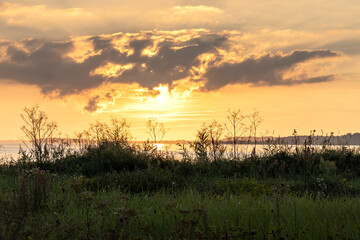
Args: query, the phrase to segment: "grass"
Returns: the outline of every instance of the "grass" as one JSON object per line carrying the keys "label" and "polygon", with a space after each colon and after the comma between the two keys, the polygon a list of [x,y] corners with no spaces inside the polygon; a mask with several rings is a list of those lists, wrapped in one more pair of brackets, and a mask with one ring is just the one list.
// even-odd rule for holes
{"label": "grass", "polygon": [[22,161],[12,164],[0,166],[0,239],[357,239],[360,234],[358,224],[360,216],[360,175],[360,154],[354,150],[346,149],[310,151],[305,149],[299,152],[276,151],[261,157],[252,156],[242,161],[235,161],[228,159],[218,159],[214,161],[178,161],[155,152],[151,153],[109,144],[105,144],[94,148],[90,148],[82,154],[76,154],[48,161],[34,162]]}
{"label": "grass", "polygon": [[[337,238],[355,239],[360,235],[360,229],[357,224],[360,219],[360,199],[347,196],[331,198],[323,198],[319,196],[296,196],[289,194],[259,194],[243,193],[239,194],[227,193],[220,195],[205,193],[190,189],[171,193],[164,191],[158,191],[151,193],[132,194],[125,192],[120,188],[116,189],[93,192],[78,188],[73,178],[65,178],[57,176],[53,176],[46,185],[46,196],[39,203],[38,209],[34,205],[33,186],[21,193],[19,188],[14,196],[10,191],[4,191],[1,197],[1,212],[3,221],[1,225],[2,239],[7,239],[12,236],[16,238],[25,239],[133,239],[262,239],[320,239]],[[13,233],[15,218],[21,226],[17,233]],[[13,211],[12,204],[26,212]],[[1,186],[6,185],[10,182],[1,181]],[[13,186],[20,185],[10,181]],[[19,215],[24,218],[19,220]]]}
{"label": "grass", "polygon": [[[11,235],[22,239],[174,239],[330,239],[337,239],[341,238],[356,239],[360,233],[360,229],[357,224],[360,219],[360,208],[359,199],[345,196],[331,199],[307,196],[276,195],[230,194],[218,195],[203,193],[190,189],[173,193],[162,191],[151,193],[130,194],[118,189],[107,191],[90,192],[77,189],[71,179],[61,179],[57,177],[49,183],[46,201],[41,202],[41,207],[36,210],[29,207],[24,217],[21,221],[21,229],[14,235],[12,226],[9,222],[1,224],[2,239],[6,239]],[[6,202],[15,200],[7,194],[1,198],[2,206],[6,206]],[[10,214],[16,219],[19,213]],[[2,208],[2,217],[10,212],[4,213]]]}

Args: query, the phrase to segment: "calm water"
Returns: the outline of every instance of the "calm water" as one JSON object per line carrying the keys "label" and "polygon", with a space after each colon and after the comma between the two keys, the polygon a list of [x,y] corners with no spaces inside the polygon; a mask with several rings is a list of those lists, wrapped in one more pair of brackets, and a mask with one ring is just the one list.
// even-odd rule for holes
{"label": "calm water", "polygon": [[[0,158],[11,158],[17,159],[19,151],[19,150],[20,145],[23,149],[27,149],[25,145],[22,142],[18,141],[0,141]],[[182,151],[178,145],[174,144],[158,144],[158,149],[162,151],[166,151],[173,154],[176,158],[181,158],[182,154],[181,156]],[[238,145],[238,151],[243,155],[250,155],[253,148],[253,145]],[[267,147],[267,145],[258,145],[257,148],[257,153],[260,154],[264,152],[264,147]],[[189,150],[189,154],[192,155],[195,153],[189,149],[189,145],[186,145],[187,149]],[[355,148],[356,148],[360,149],[360,146],[356,145],[352,145],[348,147]],[[227,145],[227,148],[230,153],[231,151],[231,145]],[[336,147],[340,147],[338,146],[333,146]],[[322,146],[318,146],[319,148]]]}
{"label": "calm water", "polygon": [[22,142],[12,141],[8,142],[0,141],[0,158],[5,157],[10,157],[17,158],[19,151],[19,147],[26,148]]}
{"label": "calm water", "polygon": [[[4,141],[0,141],[0,158],[8,158],[13,157],[15,160],[18,156],[20,146],[25,150],[27,149],[25,145],[22,142],[18,141],[14,141],[8,142]],[[174,155],[175,157],[180,158],[182,157],[181,152],[182,154],[182,151],[180,147],[175,144],[157,144],[158,149],[161,151],[166,151]],[[245,153],[249,153],[250,155],[253,146],[251,145],[239,145],[239,151],[240,151],[245,154]],[[193,155],[194,153],[189,147],[189,145],[186,145],[190,155]],[[259,146],[257,151],[261,152],[262,147],[260,146]],[[231,146],[229,144],[228,149],[231,149]]]}

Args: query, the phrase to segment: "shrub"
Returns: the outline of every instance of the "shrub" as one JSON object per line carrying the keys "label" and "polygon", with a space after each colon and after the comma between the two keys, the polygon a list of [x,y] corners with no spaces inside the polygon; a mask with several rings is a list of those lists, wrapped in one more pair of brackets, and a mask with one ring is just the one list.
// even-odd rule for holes
{"label": "shrub", "polygon": [[102,174],[111,172],[132,171],[136,169],[144,169],[148,167],[148,159],[140,154],[136,154],[132,151],[128,149],[124,149],[119,146],[110,144],[103,144],[96,148],[91,148],[82,158],[83,160],[80,165],[82,174],[89,177]]}

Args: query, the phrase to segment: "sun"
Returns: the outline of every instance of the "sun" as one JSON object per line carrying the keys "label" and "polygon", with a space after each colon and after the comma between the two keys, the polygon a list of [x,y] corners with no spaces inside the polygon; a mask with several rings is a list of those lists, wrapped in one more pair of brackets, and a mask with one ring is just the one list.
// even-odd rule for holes
{"label": "sun", "polygon": [[93,109],[90,113],[95,115],[101,113],[111,113],[128,111],[133,112],[141,112],[153,116],[158,116],[173,114],[186,106],[191,101],[192,92],[197,90],[197,87],[190,86],[172,86],[171,88],[166,84],[159,84],[158,86],[151,88],[143,88],[138,85],[131,85],[108,83],[110,84],[105,84],[98,88],[84,93],[78,98],[74,96],[69,97],[69,101],[73,98],[79,99],[80,104],[78,109],[85,109],[85,107]]}
{"label": "sun", "polygon": [[176,88],[170,90],[168,85],[163,85],[161,84],[156,87],[155,86],[152,90],[142,89],[138,91],[144,94],[138,98],[141,103],[141,107],[145,110],[153,111],[156,112],[171,111],[175,109],[180,107],[185,100],[184,95],[177,92]]}
{"label": "sun", "polygon": [[163,106],[167,104],[165,103],[171,102],[173,100],[170,94],[168,86],[166,84],[165,86],[159,85],[159,86],[154,88],[154,90],[159,91],[159,95],[157,95],[154,99],[155,102],[157,102],[157,105]]}

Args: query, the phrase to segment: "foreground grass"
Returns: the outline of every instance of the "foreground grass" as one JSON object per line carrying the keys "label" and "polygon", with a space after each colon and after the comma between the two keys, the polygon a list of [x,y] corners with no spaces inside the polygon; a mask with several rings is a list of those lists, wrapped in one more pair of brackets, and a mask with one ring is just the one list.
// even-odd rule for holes
{"label": "foreground grass", "polygon": [[35,171],[34,184],[29,184],[29,178],[18,181],[12,177],[1,178],[0,233],[1,239],[344,239],[356,239],[360,234],[358,223],[360,219],[360,199],[346,196],[342,197],[326,198],[319,196],[294,196],[290,194],[262,194],[248,193],[241,194],[225,193],[221,195],[201,192],[190,189],[172,192],[166,191],[132,194],[124,192],[122,188],[92,192],[82,188],[78,178],[70,178],[59,176],[51,176]]}

